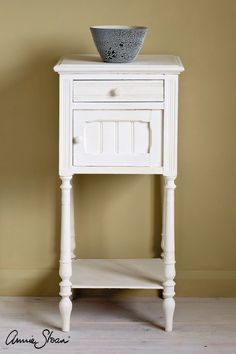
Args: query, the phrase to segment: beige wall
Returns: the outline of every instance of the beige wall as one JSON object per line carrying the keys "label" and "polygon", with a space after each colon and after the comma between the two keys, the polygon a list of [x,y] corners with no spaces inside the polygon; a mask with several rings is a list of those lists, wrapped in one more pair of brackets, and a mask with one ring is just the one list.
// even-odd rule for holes
{"label": "beige wall", "polygon": [[[0,188],[0,295],[57,295],[58,285],[57,273],[59,250],[60,208],[59,181],[57,175],[58,151],[58,76],[51,70],[59,57],[67,53],[96,53],[88,27],[94,24],[131,24],[148,25],[149,31],[142,53],[174,53],[181,57],[187,70],[180,79],[179,170],[176,195],[177,295],[222,296],[236,296],[236,141],[235,136],[236,126],[235,71],[236,53],[236,0],[230,0],[118,0],[10,0],[0,0],[0,133],[0,159],[1,163]],[[77,228],[79,235],[78,249],[80,257],[144,257],[159,254],[158,237],[160,230],[159,177],[141,176],[82,176],[76,179],[76,208],[78,216]]]}

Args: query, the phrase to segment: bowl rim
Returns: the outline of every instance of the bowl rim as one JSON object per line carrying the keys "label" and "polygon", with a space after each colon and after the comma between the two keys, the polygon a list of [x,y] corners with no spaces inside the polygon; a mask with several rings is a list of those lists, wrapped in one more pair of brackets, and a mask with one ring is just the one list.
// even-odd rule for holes
{"label": "bowl rim", "polygon": [[92,31],[93,29],[97,30],[128,30],[139,29],[143,29],[147,30],[149,28],[146,26],[137,26],[121,25],[94,25],[89,27]]}

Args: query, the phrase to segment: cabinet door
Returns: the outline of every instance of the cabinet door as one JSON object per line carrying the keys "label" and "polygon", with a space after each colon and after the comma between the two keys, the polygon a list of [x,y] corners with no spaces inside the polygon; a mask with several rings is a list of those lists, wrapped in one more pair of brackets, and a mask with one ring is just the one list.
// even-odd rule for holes
{"label": "cabinet door", "polygon": [[162,110],[75,110],[73,116],[73,162],[74,166],[162,166],[163,117]]}

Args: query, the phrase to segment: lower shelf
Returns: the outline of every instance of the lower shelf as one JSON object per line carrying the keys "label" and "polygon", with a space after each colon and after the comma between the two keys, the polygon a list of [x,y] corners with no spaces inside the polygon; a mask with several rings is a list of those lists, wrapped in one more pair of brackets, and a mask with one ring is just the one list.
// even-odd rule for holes
{"label": "lower shelf", "polygon": [[72,265],[72,275],[71,280],[72,284],[72,288],[93,288],[142,289],[163,289],[162,284],[164,280],[164,264],[162,260],[163,259],[154,258],[150,259],[81,259],[73,260]]}

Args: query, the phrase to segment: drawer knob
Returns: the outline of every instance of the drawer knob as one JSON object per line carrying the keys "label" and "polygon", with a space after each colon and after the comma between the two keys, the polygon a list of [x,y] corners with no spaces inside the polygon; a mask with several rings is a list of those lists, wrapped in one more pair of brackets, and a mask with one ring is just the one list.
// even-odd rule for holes
{"label": "drawer knob", "polygon": [[116,89],[113,89],[110,91],[110,95],[113,97],[118,96],[120,92],[118,88],[114,88]]}
{"label": "drawer knob", "polygon": [[82,142],[82,137],[79,137],[77,136],[73,138],[73,143],[76,144],[81,144]]}

